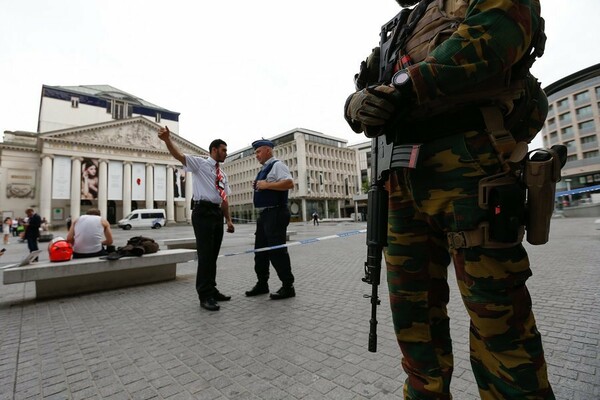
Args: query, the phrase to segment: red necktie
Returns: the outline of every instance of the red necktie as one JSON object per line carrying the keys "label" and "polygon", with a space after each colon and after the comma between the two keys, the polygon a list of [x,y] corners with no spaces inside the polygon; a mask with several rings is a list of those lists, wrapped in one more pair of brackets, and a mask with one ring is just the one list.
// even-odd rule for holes
{"label": "red necktie", "polygon": [[227,198],[223,181],[223,175],[220,169],[219,164],[217,161],[216,166],[216,185],[217,191],[218,191],[221,198],[225,201]]}

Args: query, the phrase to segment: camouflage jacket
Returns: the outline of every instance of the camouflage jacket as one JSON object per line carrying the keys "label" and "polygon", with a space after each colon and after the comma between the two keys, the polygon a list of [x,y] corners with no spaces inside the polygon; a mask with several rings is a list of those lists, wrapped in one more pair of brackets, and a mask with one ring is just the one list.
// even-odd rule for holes
{"label": "camouflage jacket", "polygon": [[[490,86],[508,85],[511,69],[527,52],[540,22],[540,5],[538,0],[434,0],[430,7],[438,3],[439,8],[444,8],[449,17],[458,19],[457,26],[453,26],[451,35],[431,49],[422,60],[413,58],[414,64],[406,68],[412,79],[418,105],[427,108],[428,104],[438,103],[445,98],[460,95],[470,92],[485,92],[484,87],[492,82],[498,82]],[[419,26],[412,35],[418,35]]]}

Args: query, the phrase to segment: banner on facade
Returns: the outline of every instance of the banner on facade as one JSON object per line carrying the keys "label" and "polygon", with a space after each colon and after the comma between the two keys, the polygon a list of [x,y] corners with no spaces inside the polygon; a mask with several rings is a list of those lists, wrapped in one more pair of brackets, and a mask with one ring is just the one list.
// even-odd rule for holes
{"label": "banner on facade", "polygon": [[173,171],[174,177],[173,181],[174,185],[174,201],[185,201],[185,184],[186,176],[185,172],[183,168],[174,168]]}
{"label": "banner on facade", "polygon": [[81,200],[94,200],[98,198],[98,187],[99,183],[98,172],[98,159],[83,158],[81,166],[81,180],[82,178],[81,187]]}
{"label": "banner on facade", "polygon": [[166,192],[166,172],[167,174],[166,166],[162,165],[158,165],[154,167],[154,200],[159,201],[167,201]]}
{"label": "banner on facade", "polygon": [[36,191],[35,189],[36,175],[36,170],[8,169],[7,177],[6,196],[8,198],[13,198],[34,199]]}
{"label": "banner on facade", "polygon": [[53,160],[52,181],[52,199],[61,199],[68,200],[70,199],[71,181],[71,165],[72,165],[70,157],[60,156],[55,156]]}
{"label": "banner on facade", "polygon": [[123,163],[119,161],[109,161],[108,168],[108,200],[123,200]]}
{"label": "banner on facade", "polygon": [[146,168],[145,164],[139,163],[132,163],[132,185],[131,183],[132,190],[132,200],[134,201],[145,200],[146,176]]}

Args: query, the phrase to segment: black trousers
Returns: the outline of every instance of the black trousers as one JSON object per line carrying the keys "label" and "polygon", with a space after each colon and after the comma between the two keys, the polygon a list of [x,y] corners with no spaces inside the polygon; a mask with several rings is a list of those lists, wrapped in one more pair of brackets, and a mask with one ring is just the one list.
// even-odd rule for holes
{"label": "black trousers", "polygon": [[216,274],[217,260],[223,238],[224,230],[223,216],[220,206],[207,202],[202,202],[195,205],[192,215],[192,223],[195,235],[198,261],[196,283],[196,288],[198,295],[201,300],[214,296],[217,292],[216,285]]}
{"label": "black trousers", "polygon": [[[277,207],[263,210],[258,217],[255,238],[255,249],[274,246],[281,245],[286,243],[286,231],[290,221],[290,210],[286,207]],[[287,248],[282,248],[260,252],[256,252],[254,257],[255,263],[255,270],[259,284],[266,284],[269,278],[269,263],[272,264],[284,286],[292,286],[294,282],[294,277],[291,270],[291,266],[289,254]]]}

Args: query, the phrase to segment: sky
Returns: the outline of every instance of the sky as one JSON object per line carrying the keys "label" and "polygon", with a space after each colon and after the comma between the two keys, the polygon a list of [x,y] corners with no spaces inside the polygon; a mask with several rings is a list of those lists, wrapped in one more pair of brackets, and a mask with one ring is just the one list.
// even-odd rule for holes
{"label": "sky", "polygon": [[[347,96],[354,91],[353,77],[362,61],[378,43],[380,27],[400,10],[394,0],[307,0],[303,1],[261,0],[254,1],[126,0],[0,0],[0,48],[2,52],[0,59],[0,130],[5,131],[36,131],[42,85],[70,86],[107,84],[180,114],[180,136],[205,149],[214,138],[227,141],[230,153],[248,146],[256,139],[272,137],[296,128],[310,129],[354,143],[365,141],[365,137],[351,131],[343,118],[343,105]],[[545,86],[600,61],[600,47],[596,44],[600,33],[600,0],[542,0],[542,14],[546,20],[547,41],[546,54],[534,64],[533,72]]]}

